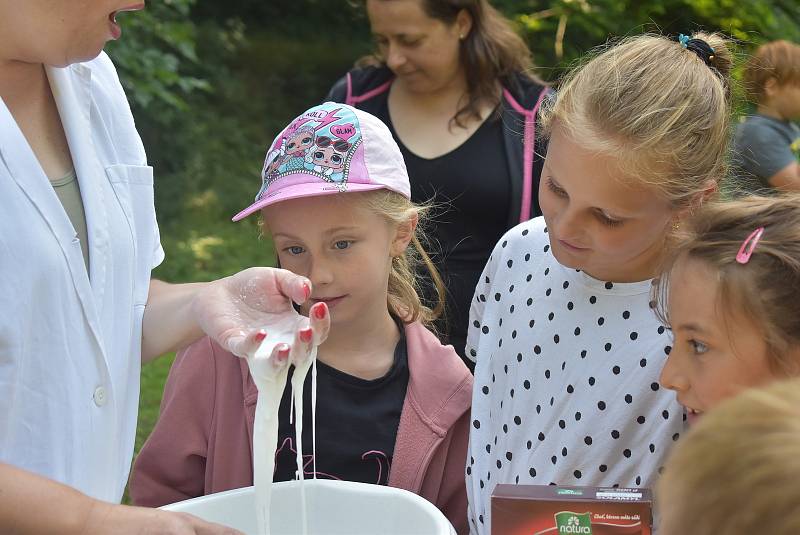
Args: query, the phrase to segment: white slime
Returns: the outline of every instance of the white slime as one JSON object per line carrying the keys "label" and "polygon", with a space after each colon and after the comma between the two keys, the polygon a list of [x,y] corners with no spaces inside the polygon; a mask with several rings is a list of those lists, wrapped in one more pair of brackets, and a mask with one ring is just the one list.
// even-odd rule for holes
{"label": "white slime", "polygon": [[[289,365],[287,361],[277,362],[270,358],[277,344],[293,344],[294,334],[304,319],[299,315],[290,322],[270,326],[267,337],[253,353],[246,356],[251,375],[258,390],[253,436],[254,476],[257,522],[259,535],[269,535],[270,517],[271,488],[274,472],[278,433],[278,412],[282,395],[286,385]],[[297,416],[295,424],[296,432],[297,465],[299,477],[303,481],[302,434],[303,402],[302,395],[304,381],[310,366],[315,361],[317,350],[315,346],[308,357],[300,362],[296,362],[292,380],[293,398]],[[303,533],[307,533],[307,524],[305,490],[301,484],[301,509]]]}
{"label": "white slime", "polygon": [[[307,534],[307,513],[305,487],[302,482],[304,481],[304,468],[302,439],[303,417],[303,389],[306,376],[313,361],[315,361],[317,349],[314,347],[309,357],[300,363],[296,363],[291,382],[294,402],[295,413],[296,453],[297,473],[300,481],[302,534]],[[316,430],[312,427],[312,433]],[[311,453],[315,455],[315,451]]]}

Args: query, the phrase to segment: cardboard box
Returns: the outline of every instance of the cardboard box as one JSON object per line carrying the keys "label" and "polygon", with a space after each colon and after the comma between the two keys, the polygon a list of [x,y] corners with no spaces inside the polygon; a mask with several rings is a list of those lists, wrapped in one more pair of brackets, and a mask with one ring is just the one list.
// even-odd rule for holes
{"label": "cardboard box", "polygon": [[652,523],[652,497],[649,489],[521,485],[497,484],[491,496],[492,535],[651,535]]}

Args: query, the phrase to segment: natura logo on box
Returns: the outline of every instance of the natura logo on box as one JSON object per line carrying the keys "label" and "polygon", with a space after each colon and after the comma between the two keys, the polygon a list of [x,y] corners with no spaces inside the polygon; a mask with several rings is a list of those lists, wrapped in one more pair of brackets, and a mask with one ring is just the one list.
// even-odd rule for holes
{"label": "natura logo on box", "polygon": [[591,521],[591,517],[590,513],[577,513],[565,511],[555,514],[556,525],[559,534],[571,534],[592,535]]}

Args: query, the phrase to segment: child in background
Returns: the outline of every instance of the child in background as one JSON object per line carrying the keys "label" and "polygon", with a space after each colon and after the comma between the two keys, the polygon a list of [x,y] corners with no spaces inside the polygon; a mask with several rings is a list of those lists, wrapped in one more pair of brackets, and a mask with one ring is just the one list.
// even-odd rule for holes
{"label": "child in background", "polygon": [[692,222],[684,239],[678,246],[673,260],[660,280],[658,287],[659,312],[672,330],[674,338],[673,347],[661,375],[661,385],[676,391],[678,401],[685,407],[691,421],[723,400],[746,388],[767,383],[776,379],[800,375],[800,195],[777,198],[753,198],[706,206]]}
{"label": "child in background", "polygon": [[795,121],[800,120],[800,45],[784,41],[775,41],[761,46],[749,60],[744,71],[745,86],[749,97],[757,106],[756,114],[747,117],[737,128],[734,144],[734,176],[731,185],[735,192],[770,194],[774,189],[800,191],[800,128]]}
{"label": "child in background", "polygon": [[476,362],[467,482],[472,533],[490,534],[490,496],[496,483],[605,486],[652,486],[667,450],[684,429],[684,412],[669,393],[659,387],[657,379],[670,345],[669,336],[652,310],[651,279],[658,274],[673,232],[697,205],[716,190],[718,178],[724,176],[729,122],[729,53],[722,37],[699,34],[676,42],[657,35],[630,38],[606,50],[571,74],[542,112],[542,123],[550,140],[538,196],[544,216],[510,229],[496,246],[477,287],[471,310],[467,352]]}
{"label": "child in background", "polygon": [[773,384],[766,388],[749,390],[725,402],[704,418],[679,442],[671,453],[657,488],[656,497],[662,515],[659,535],[751,535],[755,534],[794,535],[800,533],[800,448],[800,380],[791,380]]}
{"label": "child in background", "polygon": [[[310,278],[314,289],[308,303],[326,302],[331,314],[331,333],[319,348],[316,424],[316,460],[312,454],[312,410],[304,410],[303,443],[307,477],[339,479],[394,486],[417,493],[439,507],[460,533],[466,531],[466,492],[463,475],[467,447],[472,376],[451,346],[443,346],[426,327],[436,315],[420,303],[415,276],[418,261],[426,263],[434,280],[438,277],[416,234],[423,210],[410,202],[410,186],[402,156],[387,127],[372,115],[341,104],[328,103],[312,108],[296,119],[275,139],[264,166],[262,186],[253,204],[235,217],[234,221],[260,210],[266,228],[272,237],[281,267]],[[179,354],[170,373],[163,398],[160,419],[136,461],[131,482],[131,496],[136,504],[153,506],[253,484],[252,435],[257,392],[246,363],[221,349],[206,337]],[[295,480],[294,426],[290,424],[291,393],[287,385],[279,411],[280,424],[274,481]],[[301,130],[315,138],[293,152],[285,164],[272,165],[281,155],[284,140]],[[305,386],[306,408],[311,404],[310,373]],[[307,163],[299,167],[296,160],[303,157]]]}

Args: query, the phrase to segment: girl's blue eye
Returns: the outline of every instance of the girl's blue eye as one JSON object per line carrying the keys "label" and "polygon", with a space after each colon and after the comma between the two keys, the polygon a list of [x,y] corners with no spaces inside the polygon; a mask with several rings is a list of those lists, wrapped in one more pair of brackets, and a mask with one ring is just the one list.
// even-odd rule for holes
{"label": "girl's blue eye", "polygon": [[693,339],[688,342],[695,354],[700,355],[705,354],[708,350],[708,345]]}
{"label": "girl's blue eye", "polygon": [[343,250],[348,248],[351,244],[351,242],[347,240],[340,240],[336,242],[335,242],[334,246],[336,249]]}
{"label": "girl's blue eye", "polygon": [[302,254],[303,250],[303,248],[299,246],[291,246],[287,248],[288,252],[293,255],[297,255]]}

